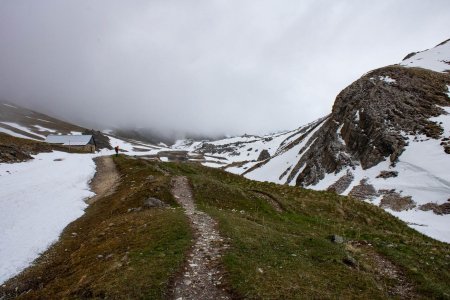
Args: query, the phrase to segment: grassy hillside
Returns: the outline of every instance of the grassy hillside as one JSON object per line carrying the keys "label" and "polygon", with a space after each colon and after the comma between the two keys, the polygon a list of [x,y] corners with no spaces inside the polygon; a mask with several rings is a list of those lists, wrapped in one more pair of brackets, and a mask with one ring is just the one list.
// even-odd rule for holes
{"label": "grassy hillside", "polygon": [[[173,175],[186,175],[192,184],[196,204],[219,222],[219,229],[230,245],[222,260],[226,275],[225,282],[237,298],[256,299],[353,298],[380,299],[388,297],[409,298],[450,298],[450,245],[434,241],[409,228],[403,223],[377,207],[335,194],[248,180],[243,177],[191,163],[169,163],[153,162],[119,156],[115,160],[122,177],[120,186],[115,193],[97,201],[87,209],[85,215],[68,226],[57,243],[39,259],[35,265],[0,288],[0,296],[28,298],[96,298],[163,299],[169,297],[172,280],[181,271],[192,241],[192,235],[187,219],[170,194],[170,180]],[[145,208],[144,201],[149,196],[156,197],[169,204],[169,208]],[[333,235],[338,235],[335,242],[331,241]]]}
{"label": "grassy hillside", "polygon": [[[402,222],[375,206],[328,192],[319,192],[293,187],[253,181],[225,172],[192,164],[168,164],[164,166],[174,172],[188,176],[192,183],[195,198],[199,206],[219,221],[221,233],[230,239],[232,247],[224,258],[224,263],[229,275],[229,284],[241,297],[253,299],[288,299],[352,297],[372,299],[394,296],[407,298],[416,297],[450,298],[449,276],[450,272],[450,246],[430,239],[411,229]],[[331,241],[334,234],[345,238],[345,243],[335,243]]]}

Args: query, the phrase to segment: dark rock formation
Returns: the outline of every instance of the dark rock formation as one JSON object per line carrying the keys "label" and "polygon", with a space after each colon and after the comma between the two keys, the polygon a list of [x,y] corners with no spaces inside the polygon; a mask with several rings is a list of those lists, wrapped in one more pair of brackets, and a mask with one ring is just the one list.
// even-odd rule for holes
{"label": "dark rock formation", "polygon": [[354,178],[353,174],[350,172],[346,172],[348,173],[342,176],[333,184],[327,188],[327,191],[336,192],[334,193],[340,194],[344,192],[350,185],[352,182]]}
{"label": "dark rock formation", "polygon": [[258,157],[257,161],[262,161],[267,159],[270,158],[270,153],[267,151],[269,150],[263,149],[260,153]]}
{"label": "dark rock formation", "polygon": [[380,207],[383,208],[387,209],[385,208],[391,209],[395,211],[399,211],[408,210],[413,208],[416,207],[416,203],[414,202],[410,196],[403,197],[398,193],[394,191],[379,191],[384,194],[382,200],[381,198]]}
{"label": "dark rock formation", "polygon": [[449,202],[439,205],[435,203],[428,203],[420,206],[419,209],[426,211],[432,210],[434,213],[439,215],[450,214],[450,200],[449,198]]}
{"label": "dark rock formation", "polygon": [[239,152],[236,151],[236,148],[241,148],[239,147],[243,145],[243,143],[237,143],[221,145],[216,145],[208,143],[204,143],[200,148],[196,150],[197,153],[214,155],[215,154],[221,154],[226,153],[230,155],[231,156],[239,155]]}
{"label": "dark rock formation", "polygon": [[0,145],[0,163],[11,162],[20,162],[25,161],[31,159],[33,159],[29,153],[27,153],[16,147]]}
{"label": "dark rock formation", "polygon": [[396,171],[381,171],[379,175],[375,178],[381,178],[385,179],[389,178],[396,177],[398,176],[398,172]]}
{"label": "dark rock formation", "polygon": [[328,173],[336,173],[349,166],[361,165],[364,170],[370,168],[387,159],[394,166],[407,143],[404,133],[411,134],[423,134],[431,138],[439,138],[443,131],[442,126],[428,119],[446,113],[440,106],[450,106],[450,100],[445,92],[450,84],[450,75],[417,68],[409,68],[398,66],[389,66],[368,73],[342,91],[337,97],[333,107],[332,113],[310,139],[311,143],[306,145],[307,150],[303,155],[291,173],[289,178],[294,178],[300,170],[295,183],[300,186],[306,186],[316,184]]}
{"label": "dark rock formation", "polygon": [[367,179],[362,179],[359,184],[353,187],[349,194],[352,197],[359,200],[370,199],[374,198],[374,197],[378,196],[378,193],[375,188],[371,185],[367,183]]}
{"label": "dark rock formation", "polygon": [[52,149],[59,150],[60,146],[50,145],[45,143],[32,140],[24,139],[13,137],[3,133],[0,133],[0,163],[12,163],[25,161],[33,158],[31,155],[37,154],[43,152],[51,152]]}

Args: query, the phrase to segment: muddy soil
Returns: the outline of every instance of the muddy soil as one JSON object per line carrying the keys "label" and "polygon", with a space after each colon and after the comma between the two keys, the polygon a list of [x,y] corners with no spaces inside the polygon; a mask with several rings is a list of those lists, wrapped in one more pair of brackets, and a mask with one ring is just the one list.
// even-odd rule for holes
{"label": "muddy soil", "polygon": [[96,200],[111,194],[113,193],[120,180],[120,176],[111,157],[109,156],[102,156],[94,159],[97,167],[95,175],[90,184],[92,190],[96,195],[86,200],[87,204],[93,204]]}

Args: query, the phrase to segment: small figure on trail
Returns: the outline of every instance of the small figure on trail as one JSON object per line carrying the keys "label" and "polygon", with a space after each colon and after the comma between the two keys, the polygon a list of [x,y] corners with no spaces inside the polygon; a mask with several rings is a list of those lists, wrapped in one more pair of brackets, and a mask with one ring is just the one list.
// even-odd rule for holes
{"label": "small figure on trail", "polygon": [[119,150],[119,146],[117,145],[114,149],[116,153],[116,156],[118,156]]}

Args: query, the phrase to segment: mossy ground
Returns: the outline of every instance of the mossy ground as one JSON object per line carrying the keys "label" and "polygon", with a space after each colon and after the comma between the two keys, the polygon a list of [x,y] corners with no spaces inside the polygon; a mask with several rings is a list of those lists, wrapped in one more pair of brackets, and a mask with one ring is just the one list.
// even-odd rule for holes
{"label": "mossy ground", "polygon": [[[121,184],[115,193],[96,202],[86,210],[86,214],[68,226],[57,243],[30,268],[19,276],[9,281],[3,291],[22,293],[22,298],[104,298],[149,299],[168,298],[171,280],[179,273],[190,247],[192,238],[187,219],[170,194],[170,178],[175,175],[187,176],[191,183],[196,204],[218,221],[220,231],[230,245],[222,260],[226,276],[225,281],[237,298],[256,299],[359,298],[369,299],[398,298],[450,298],[450,245],[430,239],[411,229],[402,222],[375,206],[328,192],[318,192],[300,188],[253,181],[216,169],[207,168],[194,163],[169,163],[153,162],[120,156],[114,159],[122,176]],[[169,209],[150,209],[128,212],[130,208],[140,207],[144,198],[150,196],[156,197],[171,205]],[[333,243],[329,237],[336,234],[345,238],[344,244]],[[384,270],[378,262],[381,258],[390,262]],[[267,198],[267,194],[279,204],[278,211]]]}

